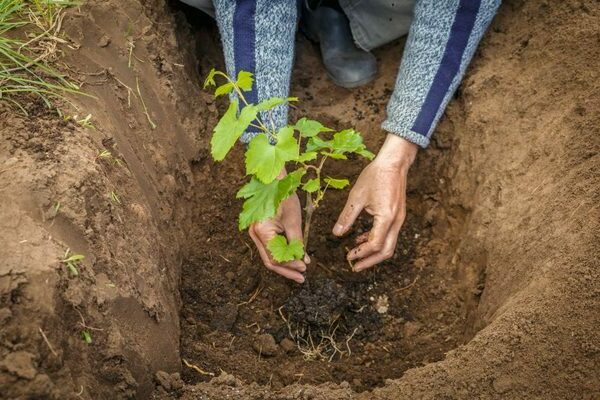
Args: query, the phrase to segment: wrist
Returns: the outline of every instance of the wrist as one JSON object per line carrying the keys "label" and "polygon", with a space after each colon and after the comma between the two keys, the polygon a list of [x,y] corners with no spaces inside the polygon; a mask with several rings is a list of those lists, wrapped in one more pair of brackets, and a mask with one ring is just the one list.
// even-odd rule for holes
{"label": "wrist", "polygon": [[389,133],[387,135],[384,143],[380,149],[376,157],[377,161],[388,165],[408,169],[415,160],[418,149],[417,145],[397,135]]}

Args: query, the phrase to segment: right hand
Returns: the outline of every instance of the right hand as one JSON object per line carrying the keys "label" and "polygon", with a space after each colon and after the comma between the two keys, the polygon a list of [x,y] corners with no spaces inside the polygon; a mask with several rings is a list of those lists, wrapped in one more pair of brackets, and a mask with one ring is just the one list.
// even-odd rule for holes
{"label": "right hand", "polygon": [[250,226],[249,231],[250,236],[256,245],[261,258],[266,268],[298,283],[303,283],[305,279],[303,274],[306,270],[306,266],[310,261],[309,257],[305,255],[304,260],[297,260],[285,263],[279,263],[274,260],[266,246],[269,241],[278,234],[284,233],[288,240],[297,239],[302,241],[303,237],[302,230],[302,224],[301,207],[298,195],[294,194],[282,201],[280,205],[276,216],[268,220],[254,223]]}

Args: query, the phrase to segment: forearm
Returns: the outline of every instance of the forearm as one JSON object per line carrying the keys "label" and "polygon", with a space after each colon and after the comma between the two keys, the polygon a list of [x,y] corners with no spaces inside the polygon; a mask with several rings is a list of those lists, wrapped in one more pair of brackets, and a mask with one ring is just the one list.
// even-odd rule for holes
{"label": "forearm", "polygon": [[[244,95],[249,103],[256,103],[272,97],[288,97],[294,50],[294,41],[297,18],[297,9],[295,2],[284,0],[214,0],[217,21],[221,35],[227,71],[229,75],[235,77],[242,70],[253,73],[255,79],[252,91]],[[262,120],[278,129],[287,124],[288,105],[284,104],[266,113],[261,114]],[[242,137],[242,141],[247,143],[257,133],[248,131]]]}
{"label": "forearm", "polygon": [[387,117],[382,126],[386,131],[402,137],[422,147],[426,147],[429,143],[433,131],[453,94],[460,83],[467,67],[472,58],[477,46],[500,4],[500,0],[452,0],[446,1],[422,0],[417,2],[413,21],[406,44],[394,91],[387,108]]}

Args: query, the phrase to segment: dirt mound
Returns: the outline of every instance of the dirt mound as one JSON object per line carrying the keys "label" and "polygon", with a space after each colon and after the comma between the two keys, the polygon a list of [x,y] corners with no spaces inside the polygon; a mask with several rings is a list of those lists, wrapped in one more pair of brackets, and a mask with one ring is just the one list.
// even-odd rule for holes
{"label": "dirt mound", "polygon": [[[237,231],[235,219],[240,204],[233,196],[243,179],[240,150],[232,156],[236,161],[217,166],[208,157],[207,140],[222,105],[200,90],[199,77],[222,62],[216,31],[211,21],[182,6],[157,0],[106,1],[73,8],[63,22],[67,43],[62,67],[93,97],[74,97],[72,114],[92,114],[93,128],[83,126],[31,101],[27,118],[0,103],[0,222],[0,398],[162,398],[207,399],[588,398],[600,398],[599,269],[599,111],[600,5],[591,1],[510,1],[503,5],[427,151],[421,152],[410,174],[407,220],[393,260],[361,275],[350,273],[343,255],[352,238],[334,239],[329,233],[346,193],[335,193],[318,212],[309,252],[314,260],[302,287],[265,272],[245,234]],[[384,139],[379,127],[393,84],[403,43],[398,42],[377,50],[381,77],[371,85],[351,92],[334,86],[327,80],[314,46],[299,37],[292,93],[302,99],[292,118],[310,115],[338,128],[354,126],[365,135],[367,145],[375,150]],[[62,260],[66,250],[85,256],[74,277]],[[364,165],[358,162],[336,172],[354,179]],[[361,218],[353,234],[366,230],[370,221]],[[81,338],[83,331],[91,335],[90,345]]]}

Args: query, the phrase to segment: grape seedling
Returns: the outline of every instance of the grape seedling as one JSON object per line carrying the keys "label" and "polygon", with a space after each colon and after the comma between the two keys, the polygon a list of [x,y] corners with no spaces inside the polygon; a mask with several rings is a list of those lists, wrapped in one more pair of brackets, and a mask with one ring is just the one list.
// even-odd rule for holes
{"label": "grape seedling", "polygon": [[[347,160],[347,155],[353,153],[371,160],[374,155],[366,149],[361,135],[352,128],[336,132],[315,120],[302,118],[293,125],[275,128],[271,115],[274,108],[288,102],[299,101],[294,97],[284,98],[274,97],[255,104],[248,103],[243,93],[252,90],[253,75],[241,70],[235,80],[223,72],[212,69],[205,81],[204,87],[215,86],[215,97],[228,94],[233,94],[228,108],[215,127],[211,141],[211,154],[214,160],[222,161],[244,132],[250,130],[257,133],[250,141],[245,153],[246,174],[251,178],[237,193],[237,197],[245,200],[239,218],[239,230],[247,229],[253,223],[266,220],[275,216],[280,203],[300,189],[306,194],[303,242],[297,239],[289,241],[282,235],[275,236],[267,246],[274,260],[284,262],[301,259],[304,255],[304,247],[308,242],[312,215],[323,199],[328,189],[344,189],[349,183],[348,179],[326,176],[325,169],[327,159]],[[286,163],[295,163],[296,169],[282,177],[280,173],[284,170]],[[218,87],[215,78],[223,79],[224,83]]]}

